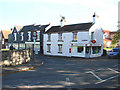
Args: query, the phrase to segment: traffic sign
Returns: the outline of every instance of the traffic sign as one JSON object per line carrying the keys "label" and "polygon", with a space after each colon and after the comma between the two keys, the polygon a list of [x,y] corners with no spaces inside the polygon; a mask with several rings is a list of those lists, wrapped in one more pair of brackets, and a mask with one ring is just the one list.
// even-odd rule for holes
{"label": "traffic sign", "polygon": [[33,42],[36,43],[36,40],[34,38]]}
{"label": "traffic sign", "polygon": [[38,35],[37,34],[34,30],[33,35],[34,36]]}
{"label": "traffic sign", "polygon": [[33,37],[33,39],[36,39],[36,37]]}

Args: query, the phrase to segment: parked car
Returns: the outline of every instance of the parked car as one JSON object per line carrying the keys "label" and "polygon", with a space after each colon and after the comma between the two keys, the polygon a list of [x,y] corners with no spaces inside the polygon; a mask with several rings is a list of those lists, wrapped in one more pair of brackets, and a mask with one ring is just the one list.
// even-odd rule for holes
{"label": "parked car", "polygon": [[108,58],[120,58],[120,48],[113,48],[112,51],[108,52]]}

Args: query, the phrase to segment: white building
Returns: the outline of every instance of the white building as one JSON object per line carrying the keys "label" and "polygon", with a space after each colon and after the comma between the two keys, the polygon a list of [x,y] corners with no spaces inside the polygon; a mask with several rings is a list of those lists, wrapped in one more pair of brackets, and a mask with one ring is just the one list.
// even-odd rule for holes
{"label": "white building", "polygon": [[64,27],[58,26],[52,26],[49,30],[48,29],[44,35],[43,44],[43,50],[45,55],[63,56],[72,57],[72,56],[79,57],[83,57],[87,58],[98,57],[102,55],[103,53],[103,32],[102,28],[97,25],[96,23],[91,22],[89,23],[83,23],[67,25],[63,26]]}

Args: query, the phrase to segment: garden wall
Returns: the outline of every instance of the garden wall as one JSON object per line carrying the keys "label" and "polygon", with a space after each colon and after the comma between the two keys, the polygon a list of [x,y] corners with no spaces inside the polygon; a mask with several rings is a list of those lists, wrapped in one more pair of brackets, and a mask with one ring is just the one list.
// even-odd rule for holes
{"label": "garden wall", "polygon": [[12,66],[21,64],[31,61],[33,58],[33,54],[32,50],[28,49],[30,50],[12,50],[6,51],[2,51],[2,65],[5,66],[11,66],[12,64]]}

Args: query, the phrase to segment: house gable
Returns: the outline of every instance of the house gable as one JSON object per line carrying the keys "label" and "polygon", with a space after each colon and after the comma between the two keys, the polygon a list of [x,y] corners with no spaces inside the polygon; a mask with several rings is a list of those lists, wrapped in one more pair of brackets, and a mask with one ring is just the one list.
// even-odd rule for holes
{"label": "house gable", "polygon": [[8,39],[8,35],[12,32],[7,30],[2,30],[2,35],[4,39]]}

